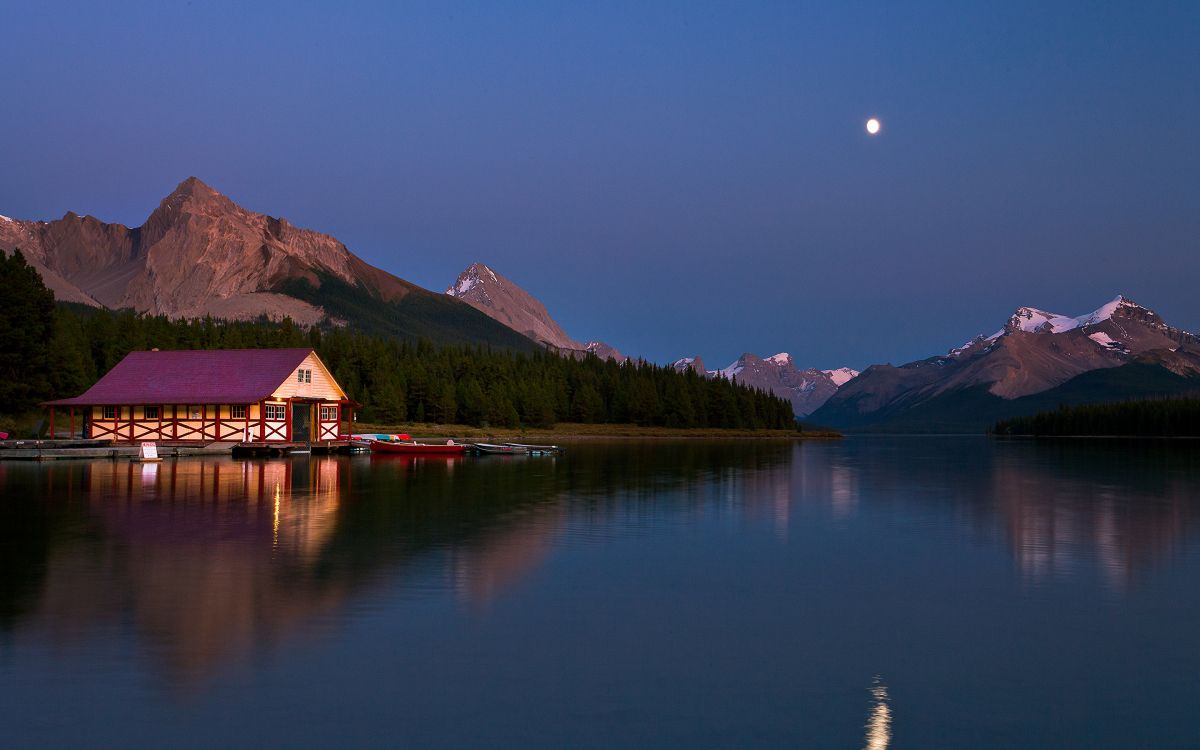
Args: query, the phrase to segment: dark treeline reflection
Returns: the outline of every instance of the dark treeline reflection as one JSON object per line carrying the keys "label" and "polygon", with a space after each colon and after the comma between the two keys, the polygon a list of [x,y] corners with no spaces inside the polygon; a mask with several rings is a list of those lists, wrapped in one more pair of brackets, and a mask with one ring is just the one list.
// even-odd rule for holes
{"label": "dark treeline reflection", "polygon": [[765,519],[785,541],[793,524],[860,517],[933,519],[983,543],[1000,543],[1011,551],[1019,575],[1039,582],[1095,572],[1106,587],[1120,592],[1183,546],[1196,529],[1200,454],[1195,444],[1165,441],[1036,442],[922,438],[863,438],[828,444],[777,442],[600,443],[575,446],[561,458],[430,459],[347,457],[266,461],[188,460],[151,465],[105,462],[47,465],[0,463],[0,634],[35,633],[62,647],[84,645],[106,626],[128,627],[158,672],[177,685],[192,685],[228,663],[279,643],[283,637],[338,621],[348,607],[386,606],[400,596],[446,590],[471,608],[486,606],[542,566],[558,546],[644,532],[660,522],[699,517]]}
{"label": "dark treeline reflection", "polygon": [[789,462],[791,443],[750,441],[731,445],[691,441],[644,450],[628,446],[575,449],[565,457],[490,457],[479,459],[376,457],[291,459],[274,461],[188,460],[152,465],[106,462],[47,465],[0,463],[0,628],[11,630],[27,622],[62,643],[79,642],[104,623],[132,622],[170,677],[185,682],[200,677],[227,658],[266,644],[345,605],[357,590],[411,580],[412,587],[450,587],[471,604],[482,605],[538,565],[572,512],[594,525],[644,506],[646,514],[710,501],[715,480],[731,480]]}

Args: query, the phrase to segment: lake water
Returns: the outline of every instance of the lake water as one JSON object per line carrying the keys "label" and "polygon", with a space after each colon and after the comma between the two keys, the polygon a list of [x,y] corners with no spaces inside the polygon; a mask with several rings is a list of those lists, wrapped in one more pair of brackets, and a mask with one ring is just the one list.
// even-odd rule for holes
{"label": "lake water", "polygon": [[997,442],[982,438],[855,438],[834,443],[716,442],[578,443],[562,457],[435,459],[317,457],[267,461],[183,460],[153,466],[114,462],[0,465],[0,747],[182,747],[859,748],[1196,748],[1200,740],[1200,442]]}

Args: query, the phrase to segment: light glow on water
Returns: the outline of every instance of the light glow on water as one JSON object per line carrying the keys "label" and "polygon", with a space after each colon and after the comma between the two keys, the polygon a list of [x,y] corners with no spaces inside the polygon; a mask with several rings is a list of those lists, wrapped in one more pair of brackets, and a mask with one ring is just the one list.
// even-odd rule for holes
{"label": "light glow on water", "polygon": [[892,715],[889,703],[887,687],[880,680],[877,675],[870,691],[874,702],[866,728],[866,738],[864,750],[886,750],[890,745],[892,736],[891,731]]}

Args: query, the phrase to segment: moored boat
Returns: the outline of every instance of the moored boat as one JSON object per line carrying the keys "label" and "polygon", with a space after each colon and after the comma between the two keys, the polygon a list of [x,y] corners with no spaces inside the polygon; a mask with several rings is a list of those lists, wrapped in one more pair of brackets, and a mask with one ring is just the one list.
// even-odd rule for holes
{"label": "moored boat", "polygon": [[351,440],[358,441],[369,442],[375,440],[387,442],[397,442],[406,441],[411,442],[412,438],[407,434],[369,433],[358,433],[350,435]]}
{"label": "moored boat", "polygon": [[477,453],[488,454],[513,455],[523,455],[530,452],[524,448],[520,448],[512,445],[500,444],[474,443],[473,448]]}
{"label": "moored boat", "polygon": [[561,447],[556,445],[539,445],[511,443],[505,443],[504,445],[526,450],[526,452],[534,454],[554,454],[561,453],[565,450]]}
{"label": "moored boat", "polygon": [[443,444],[427,444],[411,442],[394,442],[373,440],[370,445],[371,451],[375,453],[401,455],[464,455],[468,446],[464,444],[449,443]]}

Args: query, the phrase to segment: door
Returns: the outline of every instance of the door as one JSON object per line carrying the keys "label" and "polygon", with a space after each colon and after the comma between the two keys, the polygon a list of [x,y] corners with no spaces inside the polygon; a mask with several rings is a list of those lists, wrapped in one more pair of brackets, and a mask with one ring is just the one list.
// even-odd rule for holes
{"label": "door", "polygon": [[312,440],[313,416],[313,404],[306,402],[293,402],[292,407],[292,431],[290,440],[298,442],[302,441],[306,442]]}

